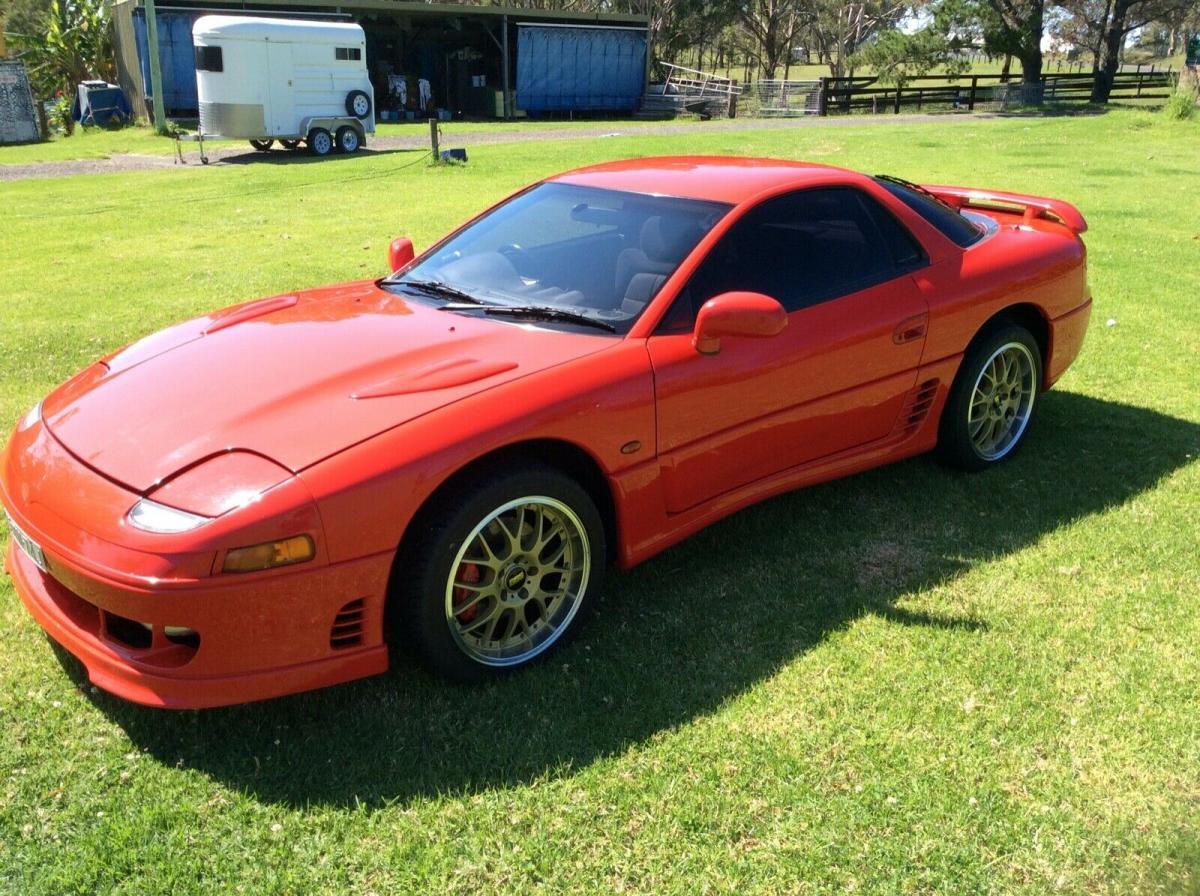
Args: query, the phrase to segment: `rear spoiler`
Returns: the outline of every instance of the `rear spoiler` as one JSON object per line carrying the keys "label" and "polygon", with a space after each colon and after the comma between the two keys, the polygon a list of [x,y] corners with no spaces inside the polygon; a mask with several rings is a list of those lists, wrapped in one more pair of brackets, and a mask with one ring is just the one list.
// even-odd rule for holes
{"label": "rear spoiler", "polygon": [[1041,218],[1061,223],[1077,235],[1087,231],[1087,222],[1076,207],[1064,201],[1040,197],[997,191],[978,190],[970,188],[938,185],[925,185],[925,189],[955,208],[975,208],[1022,214],[1024,224],[1029,225],[1034,219]]}

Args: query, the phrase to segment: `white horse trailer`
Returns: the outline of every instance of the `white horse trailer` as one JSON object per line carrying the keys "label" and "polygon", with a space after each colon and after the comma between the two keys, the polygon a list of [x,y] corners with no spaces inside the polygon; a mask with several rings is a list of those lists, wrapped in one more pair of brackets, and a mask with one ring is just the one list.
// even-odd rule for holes
{"label": "white horse trailer", "polygon": [[334,148],[347,153],[356,152],[375,129],[373,89],[367,74],[364,31],[356,24],[215,15],[197,18],[192,28],[196,62],[200,131],[204,139],[248,139],[255,148],[266,152],[277,139],[286,148],[296,148],[302,140],[318,156],[328,155]]}

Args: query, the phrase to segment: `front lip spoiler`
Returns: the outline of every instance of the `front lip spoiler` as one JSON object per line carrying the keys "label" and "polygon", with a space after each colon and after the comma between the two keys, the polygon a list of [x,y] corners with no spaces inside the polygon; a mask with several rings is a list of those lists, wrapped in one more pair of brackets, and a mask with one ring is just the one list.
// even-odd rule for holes
{"label": "front lip spoiler", "polygon": [[15,589],[28,611],[53,640],[83,663],[90,681],[99,688],[131,702],[150,707],[172,709],[200,709],[239,704],[281,696],[382,673],[388,668],[387,645],[379,645],[301,664],[229,676],[206,678],[183,678],[144,671],[110,649],[98,638],[74,625],[52,598],[50,589],[63,587],[52,578],[42,574],[10,539],[5,565],[14,580]]}

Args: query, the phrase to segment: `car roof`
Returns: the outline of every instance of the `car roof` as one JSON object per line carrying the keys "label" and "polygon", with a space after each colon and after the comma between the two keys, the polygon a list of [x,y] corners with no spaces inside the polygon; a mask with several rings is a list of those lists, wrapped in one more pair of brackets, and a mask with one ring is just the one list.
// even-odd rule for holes
{"label": "car roof", "polygon": [[851,182],[864,178],[859,173],[837,167],[805,162],[764,158],[709,156],[670,156],[620,160],[574,170],[552,177],[551,181],[655,195],[675,196],[736,204],[768,190],[791,187],[801,187],[812,183]]}

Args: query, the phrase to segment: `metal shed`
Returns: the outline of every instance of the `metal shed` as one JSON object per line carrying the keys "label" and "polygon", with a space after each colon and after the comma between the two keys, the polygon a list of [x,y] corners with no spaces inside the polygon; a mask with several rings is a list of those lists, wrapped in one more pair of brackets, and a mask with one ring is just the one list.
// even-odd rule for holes
{"label": "metal shed", "polygon": [[[429,118],[434,110],[478,118],[598,111],[633,111],[645,91],[648,55],[646,48],[648,16],[389,0],[355,0],[343,6],[321,0],[254,0],[242,4],[188,0],[170,0],[155,7],[165,115],[179,119],[197,116],[192,24],[202,15],[215,13],[355,22],[365,29],[368,70],[383,118]],[[113,7],[118,79],[138,114],[152,114],[146,0],[116,0]],[[569,65],[564,44],[602,47],[601,60],[616,61],[610,52],[618,44],[625,48],[619,66]],[[547,35],[520,42],[521,32],[552,25],[575,26],[578,32],[568,40]],[[622,87],[615,91],[609,81],[619,74]],[[521,82],[521,72],[534,73],[534,81]]]}

